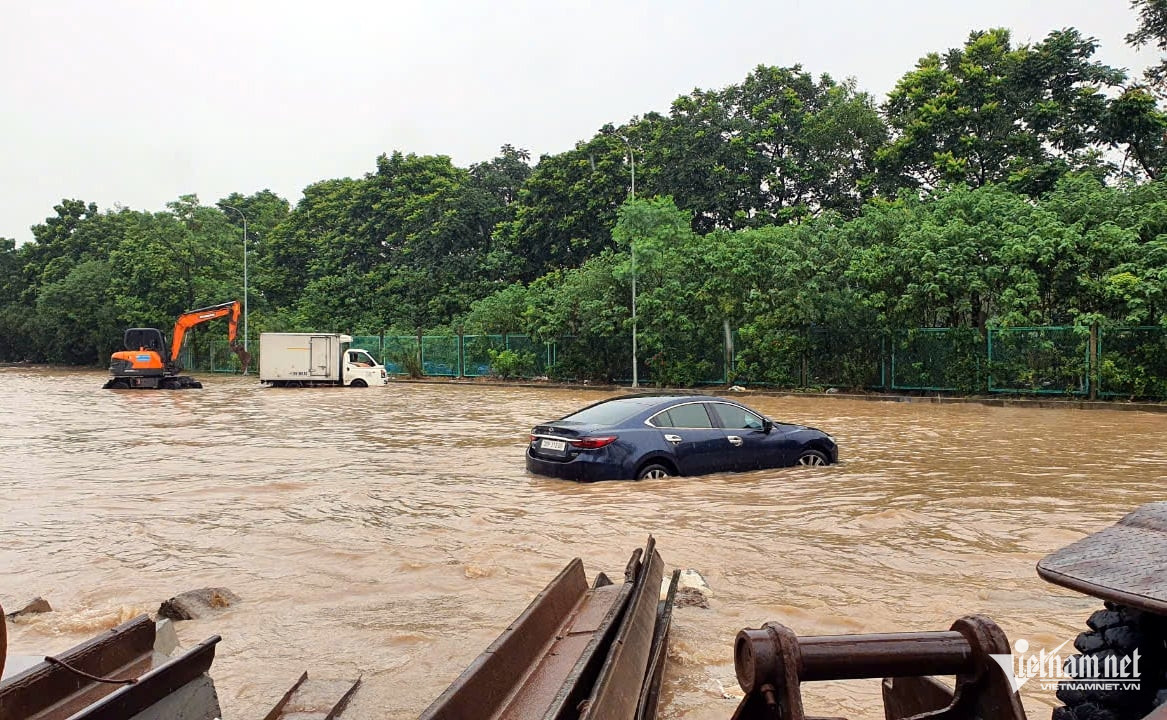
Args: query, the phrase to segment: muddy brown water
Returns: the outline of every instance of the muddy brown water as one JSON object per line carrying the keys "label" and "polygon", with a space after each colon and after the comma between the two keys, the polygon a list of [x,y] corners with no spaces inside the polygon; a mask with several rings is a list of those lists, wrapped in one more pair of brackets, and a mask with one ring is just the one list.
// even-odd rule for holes
{"label": "muddy brown water", "polygon": [[[589,579],[600,570],[619,577],[631,552],[653,533],[668,567],[697,568],[715,592],[709,608],[677,608],[660,717],[721,720],[731,716],[738,694],[731,658],[736,631],[774,619],[804,634],[940,630],[965,613],[988,613],[1014,638],[1051,649],[1077,633],[1098,602],[1039,581],[1033,566],[1044,554],[1112,523],[1140,503],[1163,499],[1167,466],[1167,415],[1136,412],[1000,408],[758,396],[743,400],[777,419],[815,425],[837,436],[842,450],[840,466],[584,485],[527,475],[522,460],[529,427],[609,395],[598,391],[396,383],[380,389],[277,390],[260,387],[253,378],[208,377],[202,392],[103,391],[101,372],[0,368],[0,601],[7,606],[42,594],[57,611],[10,623],[10,653],[57,653],[188,588],[227,586],[244,600],[213,618],[179,623],[179,639],[188,647],[216,633],[223,636],[212,670],[226,719],[262,716],[304,669],[321,678],[365,677],[346,718],[414,718],[487,646],[573,556],[583,557]],[[808,685],[808,712],[879,719],[877,680]],[[1030,718],[1046,718],[1055,699],[1031,684],[1022,692]]]}

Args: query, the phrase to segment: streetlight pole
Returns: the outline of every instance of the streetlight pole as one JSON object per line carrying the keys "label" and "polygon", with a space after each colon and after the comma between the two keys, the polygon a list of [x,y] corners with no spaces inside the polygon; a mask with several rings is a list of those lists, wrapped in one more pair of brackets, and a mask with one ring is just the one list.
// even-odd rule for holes
{"label": "streetlight pole", "polygon": [[[632,388],[638,388],[637,328],[636,295],[637,297],[636,274],[635,239],[631,238],[630,243],[632,266],[632,375]],[[619,136],[628,148],[631,168],[631,198],[635,201],[635,159],[633,149],[628,139],[623,135]]]}
{"label": "streetlight pole", "polygon": [[220,203],[220,207],[232,210],[239,214],[243,221],[243,267],[244,271],[243,286],[243,322],[244,328],[243,332],[244,336],[243,341],[244,350],[248,350],[248,263],[247,240],[247,217],[237,208]]}

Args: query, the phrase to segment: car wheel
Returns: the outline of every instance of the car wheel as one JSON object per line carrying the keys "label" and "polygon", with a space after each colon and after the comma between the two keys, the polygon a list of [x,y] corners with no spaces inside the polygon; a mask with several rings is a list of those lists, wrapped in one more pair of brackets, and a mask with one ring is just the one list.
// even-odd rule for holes
{"label": "car wheel", "polygon": [[660,464],[650,464],[640,469],[637,475],[637,480],[648,479],[656,479],[670,477],[672,474],[668,468]]}
{"label": "car wheel", "polygon": [[824,466],[828,464],[828,460],[825,454],[817,450],[809,449],[804,451],[798,456],[797,464],[801,466]]}

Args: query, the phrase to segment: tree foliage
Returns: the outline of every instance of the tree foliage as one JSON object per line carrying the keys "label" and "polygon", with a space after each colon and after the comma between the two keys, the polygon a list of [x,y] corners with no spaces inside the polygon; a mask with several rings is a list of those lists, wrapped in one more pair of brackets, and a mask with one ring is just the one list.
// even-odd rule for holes
{"label": "tree foliage", "polygon": [[[561,372],[604,379],[629,377],[634,323],[641,365],[660,381],[684,385],[715,374],[724,330],[736,332],[740,364],[779,379],[797,373],[792,363],[815,333],[831,327],[844,339],[915,327],[965,327],[974,339],[992,325],[1167,324],[1167,117],[1160,104],[1162,69],[1143,86],[1094,59],[1098,42],[1069,27],[1032,44],[1015,45],[1006,29],[978,31],[961,47],[928,54],[903,76],[881,107],[855,84],[793,67],[756,66],[740,83],[683,94],[663,113],[652,112],[601,127],[566,152],[543,155],[533,166],[528,151],[508,143],[492,159],[460,168],[448,156],[385,152],[361,177],[324,179],[309,185],[294,205],[268,190],[233,193],[211,204],[186,194],[159,211],[100,208],[80,199],[63,199],[22,246],[0,238],[0,359],[103,364],[128,325],[169,328],[177,313],[242,296],[245,219],[251,329],[405,333],[459,329],[472,334],[517,333],[559,342]],[[1167,6],[1158,0],[1135,0],[1141,24],[1129,41],[1166,49]]]}
{"label": "tree foliage", "polygon": [[1100,168],[1099,146],[1105,141],[1098,131],[1107,110],[1106,89],[1118,85],[1124,78],[1123,72],[1092,60],[1098,43],[1073,29],[1052,32],[1041,44],[1013,46],[1008,29],[973,32],[964,47],[924,56],[915,69],[903,77],[889,96],[884,109],[896,136],[877,156],[888,187],[934,188],[946,183],[962,183],[975,187],[1001,182],[1032,196],[1049,190],[1065,172]]}
{"label": "tree foliage", "polygon": [[[1162,53],[1167,53],[1167,0],[1132,0],[1131,7],[1138,12],[1138,28],[1126,37],[1127,42],[1138,49],[1151,44]],[[1149,83],[1161,92],[1167,88],[1167,59],[1164,59],[1148,68],[1145,75]]]}

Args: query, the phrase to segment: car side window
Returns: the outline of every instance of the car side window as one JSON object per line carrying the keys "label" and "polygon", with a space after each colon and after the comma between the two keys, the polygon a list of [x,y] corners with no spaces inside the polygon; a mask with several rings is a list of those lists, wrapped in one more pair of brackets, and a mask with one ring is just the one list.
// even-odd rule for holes
{"label": "car side window", "polygon": [[715,409],[722,422],[722,427],[728,429],[738,429],[763,430],[763,419],[756,414],[744,408],[724,403],[716,403]]}
{"label": "car side window", "polygon": [[668,410],[656,414],[647,421],[653,426],[659,428],[674,427]]}
{"label": "car side window", "polygon": [[670,408],[666,413],[657,414],[653,424],[657,424],[656,419],[667,413],[670,424],[664,427],[681,428],[712,428],[713,425],[703,403],[690,403]]}

